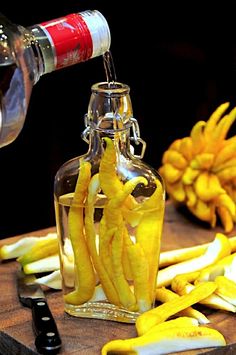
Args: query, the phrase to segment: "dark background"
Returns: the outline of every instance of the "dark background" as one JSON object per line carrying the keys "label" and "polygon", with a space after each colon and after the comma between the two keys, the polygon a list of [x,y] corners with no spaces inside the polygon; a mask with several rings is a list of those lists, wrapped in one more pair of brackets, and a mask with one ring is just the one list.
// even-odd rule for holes
{"label": "dark background", "polygon": [[[200,119],[207,120],[212,111],[220,104],[228,100],[233,108],[236,104],[236,50],[235,1],[202,1],[181,2],[173,1],[157,2],[154,9],[154,1],[137,2],[119,1],[63,1],[2,3],[0,11],[14,22],[25,27],[71,13],[91,9],[96,9],[102,12],[109,24],[112,38],[111,50],[115,64],[118,80],[130,85],[134,116],[138,119],[142,138],[148,143],[144,160],[156,168],[160,167],[162,154],[172,141],[188,135],[194,123]],[[34,86],[24,128],[14,143],[0,150],[0,200],[1,206],[0,238],[33,231],[37,229],[55,225],[53,198],[53,186],[55,173],[64,161],[87,152],[87,145],[80,139],[84,126],[83,117],[87,110],[91,85],[96,82],[105,80],[102,58],[98,57],[84,63],[42,76],[38,83]],[[235,134],[232,128],[230,135]]]}

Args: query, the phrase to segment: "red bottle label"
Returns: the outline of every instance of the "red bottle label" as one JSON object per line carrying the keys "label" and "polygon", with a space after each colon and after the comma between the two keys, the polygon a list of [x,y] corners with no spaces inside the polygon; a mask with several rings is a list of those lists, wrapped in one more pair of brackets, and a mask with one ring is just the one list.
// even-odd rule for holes
{"label": "red bottle label", "polygon": [[84,20],[81,15],[77,14],[70,14],[70,15],[46,22],[40,24],[41,28],[49,34],[51,38],[52,46],[54,47],[56,60],[56,69],[59,69],[65,67],[84,61],[88,60],[92,55],[93,49],[93,44],[91,35],[89,30]]}

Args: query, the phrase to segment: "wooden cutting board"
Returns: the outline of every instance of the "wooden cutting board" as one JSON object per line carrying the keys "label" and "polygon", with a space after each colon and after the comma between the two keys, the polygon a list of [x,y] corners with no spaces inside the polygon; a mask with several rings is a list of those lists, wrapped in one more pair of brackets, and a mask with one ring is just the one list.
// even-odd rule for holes
{"label": "wooden cutting board", "polygon": [[[62,292],[49,290],[47,293],[47,297],[50,308],[55,317],[61,336],[63,344],[61,354],[97,355],[101,353],[102,346],[107,342],[114,339],[124,339],[136,336],[135,326],[132,324],[126,324],[102,320],[77,318],[70,316],[64,312],[63,307]],[[15,281],[15,272],[18,266],[17,261],[5,261],[0,263],[0,354],[5,355],[14,355],[21,354],[26,355],[37,354],[34,344],[34,334],[32,329],[31,314],[31,310],[22,306],[18,300]],[[205,243],[213,240],[216,232],[224,232],[220,226],[213,230],[209,228],[209,226],[192,219],[178,210],[168,201],[166,207],[165,219],[162,243],[162,251]],[[236,321],[236,314],[222,311],[214,311],[207,308],[201,310],[207,315],[211,322],[210,326],[222,332],[227,342],[228,346],[218,350],[208,349],[201,349],[178,353],[191,355],[203,353],[208,354],[236,354],[236,333],[235,329]],[[55,231],[55,227],[30,233],[30,235],[45,235],[49,232]],[[6,239],[0,241],[0,245],[13,242],[20,238],[24,237],[28,234]],[[236,234],[234,230],[229,236]]]}

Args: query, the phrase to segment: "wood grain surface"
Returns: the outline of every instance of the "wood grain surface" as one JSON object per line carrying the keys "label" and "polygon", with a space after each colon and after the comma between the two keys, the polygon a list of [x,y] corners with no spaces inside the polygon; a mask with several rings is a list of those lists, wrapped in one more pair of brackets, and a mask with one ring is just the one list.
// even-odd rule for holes
{"label": "wood grain surface", "polygon": [[[107,342],[113,339],[124,339],[136,336],[135,326],[132,324],[127,324],[110,321],[72,317],[65,313],[63,307],[62,292],[49,290],[46,294],[50,308],[55,318],[60,332],[63,344],[61,354],[86,355],[97,355],[101,353],[102,346]],[[37,354],[34,344],[34,334],[32,329],[31,314],[31,310],[22,306],[19,302],[16,291],[15,272],[19,264],[15,261],[2,261],[0,264],[0,354],[5,355],[15,355],[19,354],[28,355]],[[165,219],[162,243],[162,250],[168,250],[205,243],[213,240],[217,231],[224,232],[220,226],[213,230],[208,226],[190,218],[181,211],[176,209],[171,203],[167,202],[166,207]],[[222,332],[227,342],[228,346],[220,349],[200,349],[177,353],[192,355],[203,353],[208,354],[236,354],[236,350],[233,344],[236,343],[235,324],[236,326],[236,315],[228,312],[220,311],[214,311],[207,308],[200,308],[207,315],[211,322],[210,326]],[[41,236],[56,230],[53,228],[43,230],[30,233],[30,235],[37,235]],[[6,239],[0,241],[0,245],[12,242],[29,234],[27,234]],[[235,231],[233,231],[230,236],[234,235]]]}

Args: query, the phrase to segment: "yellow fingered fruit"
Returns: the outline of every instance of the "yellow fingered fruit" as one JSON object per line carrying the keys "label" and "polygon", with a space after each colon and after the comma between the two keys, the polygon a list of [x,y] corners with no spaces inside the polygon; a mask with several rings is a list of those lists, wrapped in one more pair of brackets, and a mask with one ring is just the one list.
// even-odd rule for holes
{"label": "yellow fingered fruit", "polygon": [[226,139],[227,135],[231,126],[234,122],[236,118],[236,107],[226,113],[231,103],[227,102],[218,106],[207,121],[198,121],[193,127],[189,136],[184,138],[175,140],[164,153],[162,159],[162,165],[159,170],[162,176],[165,181],[167,194],[174,201],[186,205],[190,212],[199,219],[208,223],[214,228],[219,220],[223,226],[225,232],[228,233],[232,231],[236,220],[236,210],[235,206],[236,200],[236,136]]}

